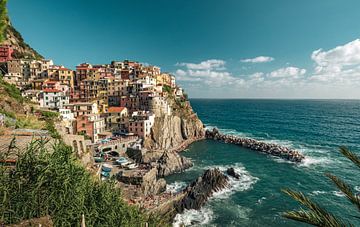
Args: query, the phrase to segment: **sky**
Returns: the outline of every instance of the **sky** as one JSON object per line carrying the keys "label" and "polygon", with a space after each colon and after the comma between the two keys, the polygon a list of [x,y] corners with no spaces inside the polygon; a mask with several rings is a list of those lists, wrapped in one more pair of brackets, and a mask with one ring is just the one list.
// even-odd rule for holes
{"label": "sky", "polygon": [[128,1],[116,0],[64,0],[60,1],[46,0],[9,0],[8,7],[10,17],[15,28],[20,31],[26,42],[47,58],[53,59],[55,63],[74,69],[77,64],[84,62],[96,64],[109,63],[113,60],[129,59],[161,67],[162,71],[169,72],[175,75],[178,83],[184,88],[191,98],[279,98],[283,99],[304,98],[345,98],[360,99],[360,1],[356,0],[229,0],[135,0]]}

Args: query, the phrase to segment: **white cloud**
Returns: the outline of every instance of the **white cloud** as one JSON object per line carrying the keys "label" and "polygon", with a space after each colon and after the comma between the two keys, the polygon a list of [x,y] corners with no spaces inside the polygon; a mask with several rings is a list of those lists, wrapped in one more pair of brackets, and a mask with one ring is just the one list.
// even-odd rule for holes
{"label": "white cloud", "polygon": [[320,49],[316,50],[312,53],[311,58],[315,63],[314,74],[310,78],[310,80],[314,81],[332,83],[338,82],[347,84],[360,81],[360,39],[357,39],[344,45],[338,46],[334,48],[327,51]]}
{"label": "white cloud", "polygon": [[273,71],[267,75],[271,78],[287,78],[289,77],[294,78],[298,78],[298,77],[303,75],[306,73],[306,69],[302,69],[295,67],[284,67],[286,68],[281,68],[277,70]]}
{"label": "white cloud", "polygon": [[[174,72],[178,81],[182,81],[190,87],[197,85],[202,91],[201,96],[204,97],[206,93],[210,97],[262,97],[303,98],[360,98],[360,38],[348,43],[326,50],[320,49],[314,50],[311,56],[314,66],[308,69],[289,65],[287,62],[283,67],[267,72],[259,72],[243,75],[239,74],[235,75],[225,67],[228,64],[222,60],[212,59],[196,63],[178,63],[179,68]],[[274,58],[261,56],[256,58],[242,60],[242,62],[254,62],[252,63],[272,61]],[[195,88],[192,92],[199,92]],[[250,71],[241,68],[241,71]]]}
{"label": "white cloud", "polygon": [[199,63],[178,63],[175,65],[180,66],[184,66],[188,69],[197,70],[210,70],[214,69],[219,70],[224,70],[225,68],[225,61],[216,59],[212,59],[204,61],[203,61]]}
{"label": "white cloud", "polygon": [[185,68],[176,70],[175,74],[177,78],[177,80],[181,81],[190,82],[199,82],[207,85],[213,87],[219,87],[234,82],[236,79],[228,72],[224,70],[226,70],[225,66],[226,62],[222,60],[212,59],[204,61],[198,63],[178,63],[175,65],[180,66]]}
{"label": "white cloud", "polygon": [[246,63],[261,63],[270,62],[274,60],[274,58],[273,57],[265,56],[258,56],[258,57],[246,59],[242,59],[241,62]]}

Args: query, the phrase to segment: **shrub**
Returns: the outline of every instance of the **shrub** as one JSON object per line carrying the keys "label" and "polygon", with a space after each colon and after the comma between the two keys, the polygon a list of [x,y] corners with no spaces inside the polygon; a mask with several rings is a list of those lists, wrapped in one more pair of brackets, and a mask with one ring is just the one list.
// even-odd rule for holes
{"label": "shrub", "polygon": [[[150,217],[141,212],[138,208],[128,205],[123,201],[120,189],[115,187],[115,181],[101,182],[92,177],[90,173],[85,170],[74,157],[72,149],[60,142],[54,145],[53,150],[49,151],[44,146],[47,141],[43,140],[32,141],[25,151],[21,151],[16,162],[16,166],[12,169],[0,165],[0,207],[0,220],[5,224],[17,223],[23,220],[50,215],[53,221],[55,226],[80,226],[81,216],[84,213],[87,226],[140,226],[147,222],[151,225],[157,223],[162,226],[161,219]],[[14,153],[19,152],[15,146],[9,146],[9,152]],[[2,159],[7,157],[0,157]]]}

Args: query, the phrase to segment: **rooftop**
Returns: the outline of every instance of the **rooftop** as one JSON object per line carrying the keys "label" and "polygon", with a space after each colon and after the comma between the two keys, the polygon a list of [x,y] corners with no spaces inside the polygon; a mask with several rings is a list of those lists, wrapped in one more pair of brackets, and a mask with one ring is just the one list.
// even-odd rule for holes
{"label": "rooftop", "polygon": [[109,107],[108,109],[108,113],[119,113],[126,109],[126,107]]}

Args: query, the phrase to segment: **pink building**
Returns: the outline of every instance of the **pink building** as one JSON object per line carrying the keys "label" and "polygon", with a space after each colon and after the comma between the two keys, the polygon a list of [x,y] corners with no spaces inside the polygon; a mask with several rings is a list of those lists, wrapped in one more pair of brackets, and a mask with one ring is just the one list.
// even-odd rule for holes
{"label": "pink building", "polygon": [[0,45],[0,62],[6,62],[12,60],[12,54],[14,50],[13,49],[10,45]]}

